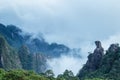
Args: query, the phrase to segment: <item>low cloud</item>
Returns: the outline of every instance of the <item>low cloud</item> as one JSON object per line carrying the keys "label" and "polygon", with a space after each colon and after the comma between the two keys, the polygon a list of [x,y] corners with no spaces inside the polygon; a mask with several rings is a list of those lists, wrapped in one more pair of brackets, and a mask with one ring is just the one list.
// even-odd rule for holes
{"label": "low cloud", "polygon": [[77,74],[80,69],[81,69],[86,60],[86,59],[81,58],[77,58],[73,56],[67,55],[62,55],[62,56],[58,58],[54,58],[50,60],[47,61],[47,62],[49,66],[50,67],[47,69],[52,69],[56,76],[63,73],[66,69],[69,70],[71,70],[74,74],[75,76]]}

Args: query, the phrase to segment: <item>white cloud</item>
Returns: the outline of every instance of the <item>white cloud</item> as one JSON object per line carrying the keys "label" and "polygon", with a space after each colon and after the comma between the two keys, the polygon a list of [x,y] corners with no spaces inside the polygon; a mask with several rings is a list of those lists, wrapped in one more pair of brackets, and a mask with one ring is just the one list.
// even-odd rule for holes
{"label": "white cloud", "polygon": [[54,58],[50,60],[47,61],[48,65],[49,65],[49,69],[52,69],[55,74],[55,76],[56,76],[63,73],[66,69],[69,70],[71,70],[74,74],[75,76],[82,67],[86,60],[85,58],[77,58],[73,56],[67,55],[62,55],[62,56],[58,58]]}

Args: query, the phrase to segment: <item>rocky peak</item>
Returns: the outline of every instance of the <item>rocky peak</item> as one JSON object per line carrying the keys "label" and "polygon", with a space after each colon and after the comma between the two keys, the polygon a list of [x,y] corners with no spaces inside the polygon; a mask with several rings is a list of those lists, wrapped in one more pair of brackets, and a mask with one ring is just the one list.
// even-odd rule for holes
{"label": "rocky peak", "polygon": [[118,51],[119,49],[119,44],[117,43],[115,44],[111,44],[108,50],[109,52],[113,52],[114,53]]}
{"label": "rocky peak", "polygon": [[100,65],[100,63],[104,54],[104,49],[103,49],[100,41],[95,41],[96,48],[93,53],[91,53],[89,54],[87,62],[80,71],[78,76],[81,77],[86,75],[86,73],[92,72],[98,69]]}
{"label": "rocky peak", "polygon": [[94,54],[101,55],[103,55],[104,49],[103,49],[100,41],[95,41],[96,47],[95,51],[94,49]]}
{"label": "rocky peak", "polygon": [[100,41],[95,41],[96,49],[95,48],[94,53],[90,54],[88,57],[88,59],[87,64],[91,71],[92,69],[93,71],[97,69],[99,66],[101,60],[104,54],[104,49],[103,49]]}
{"label": "rocky peak", "polygon": [[101,47],[101,42],[99,41],[95,41],[96,46],[97,48],[101,48],[102,46]]}

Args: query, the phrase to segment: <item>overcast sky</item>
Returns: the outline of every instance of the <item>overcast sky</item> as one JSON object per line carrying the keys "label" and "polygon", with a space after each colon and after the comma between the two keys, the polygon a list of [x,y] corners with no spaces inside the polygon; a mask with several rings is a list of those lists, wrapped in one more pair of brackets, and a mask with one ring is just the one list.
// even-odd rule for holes
{"label": "overcast sky", "polygon": [[109,40],[107,39],[111,39],[111,36],[114,36],[119,35],[120,29],[120,0],[0,0],[0,22],[6,24],[4,25],[12,24],[16,25],[21,28],[25,30],[25,31],[37,33],[42,33],[47,41],[50,42],[56,42],[65,44],[71,47],[80,47],[81,44],[88,42],[93,42],[96,40],[103,40],[103,42]]}

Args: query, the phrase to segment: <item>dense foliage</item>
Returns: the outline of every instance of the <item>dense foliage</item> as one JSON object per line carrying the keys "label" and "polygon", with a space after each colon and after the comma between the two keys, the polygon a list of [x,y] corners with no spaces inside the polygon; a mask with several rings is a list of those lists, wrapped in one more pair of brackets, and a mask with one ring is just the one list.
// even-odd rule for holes
{"label": "dense foliage", "polygon": [[53,74],[52,70],[49,70],[44,73],[38,74],[32,71],[18,70],[14,70],[6,71],[2,69],[0,69],[0,80],[80,80],[78,78],[74,76],[72,72],[67,70],[62,74],[60,75],[56,78],[54,76],[54,72]]}

